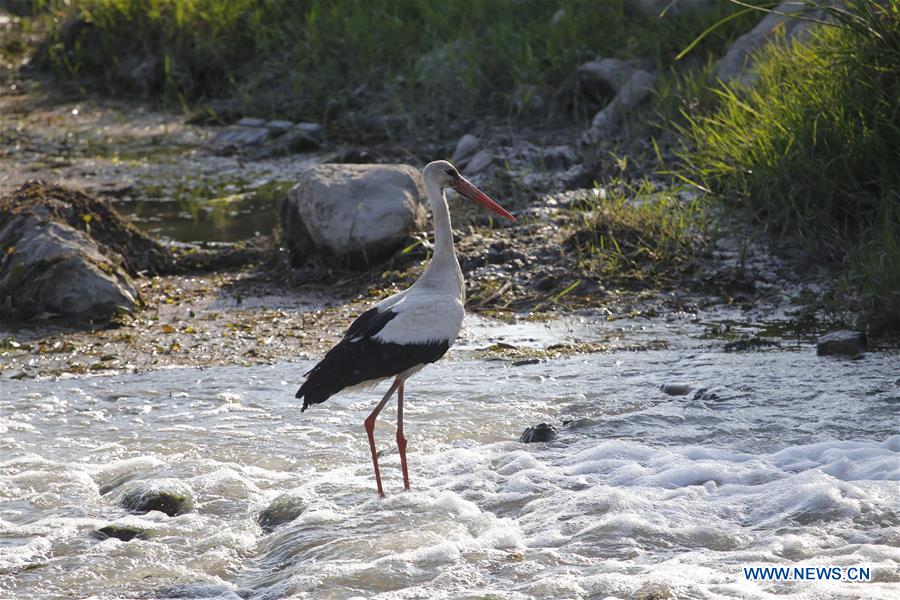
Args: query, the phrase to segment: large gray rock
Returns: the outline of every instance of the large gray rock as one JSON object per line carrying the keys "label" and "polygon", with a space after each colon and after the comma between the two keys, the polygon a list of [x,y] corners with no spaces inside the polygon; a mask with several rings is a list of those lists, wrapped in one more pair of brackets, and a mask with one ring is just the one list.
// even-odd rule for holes
{"label": "large gray rock", "polygon": [[116,214],[108,204],[79,192],[31,181],[0,201],[0,315],[26,319],[46,313],[93,321],[106,321],[121,311],[132,312],[138,301],[138,294],[127,271],[161,272],[171,267],[171,261],[162,248],[138,232]]}
{"label": "large gray rock", "polygon": [[757,76],[752,69],[754,54],[777,34],[779,38],[783,33],[784,39],[801,38],[808,33],[811,22],[795,18],[789,15],[801,15],[819,19],[823,16],[821,12],[812,12],[809,5],[799,0],[787,0],[782,2],[775,8],[773,13],[768,14],[749,32],[739,37],[732,45],[716,67],[717,76],[724,82],[738,81],[746,85],[752,84]]}
{"label": "large gray rock", "polygon": [[314,255],[322,258],[327,264],[343,267],[364,267],[396,251],[412,233],[424,227],[427,216],[425,191],[418,170],[406,165],[325,164],[311,168],[305,172],[282,204],[281,215],[282,234],[293,264],[301,265]]}
{"label": "large gray rock", "polygon": [[50,221],[43,221],[32,215],[17,215],[6,222],[0,231],[0,247],[13,249],[0,260],[0,294],[8,312],[28,319],[46,312],[93,320],[107,320],[120,311],[132,312],[136,303],[137,293],[127,274],[114,263],[99,252],[93,241],[85,234],[67,225]]}

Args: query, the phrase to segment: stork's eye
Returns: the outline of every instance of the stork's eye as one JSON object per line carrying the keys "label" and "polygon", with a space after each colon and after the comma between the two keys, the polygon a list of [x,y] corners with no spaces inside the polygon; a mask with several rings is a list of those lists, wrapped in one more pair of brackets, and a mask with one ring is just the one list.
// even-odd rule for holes
{"label": "stork's eye", "polygon": [[446,168],[446,172],[450,177],[454,178],[458,177],[456,170],[452,168],[448,168],[447,170]]}

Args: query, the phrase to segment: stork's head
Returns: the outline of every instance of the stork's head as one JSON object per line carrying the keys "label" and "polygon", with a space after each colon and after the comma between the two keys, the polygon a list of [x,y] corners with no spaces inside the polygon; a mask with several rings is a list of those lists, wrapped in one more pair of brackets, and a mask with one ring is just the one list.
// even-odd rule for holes
{"label": "stork's head", "polygon": [[429,163],[423,170],[423,180],[436,186],[441,190],[450,187],[463,196],[492,211],[514,222],[516,218],[459,174],[458,170],[450,163],[444,160],[439,160]]}

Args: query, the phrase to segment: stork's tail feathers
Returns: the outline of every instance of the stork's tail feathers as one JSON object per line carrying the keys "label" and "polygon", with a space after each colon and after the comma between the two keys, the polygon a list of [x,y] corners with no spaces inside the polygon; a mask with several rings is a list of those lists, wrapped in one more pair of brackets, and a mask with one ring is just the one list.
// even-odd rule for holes
{"label": "stork's tail feathers", "polygon": [[310,405],[322,403],[332,396],[340,391],[342,386],[338,383],[337,378],[333,376],[329,376],[328,369],[323,368],[323,364],[328,365],[324,360],[315,367],[304,376],[308,377],[298,390],[295,397],[304,401],[300,412],[305,411]]}
{"label": "stork's tail feathers", "polygon": [[302,413],[312,404],[316,404],[324,402],[331,394],[323,393],[318,384],[317,378],[313,377],[304,382],[295,394],[295,397],[304,401],[301,410]]}

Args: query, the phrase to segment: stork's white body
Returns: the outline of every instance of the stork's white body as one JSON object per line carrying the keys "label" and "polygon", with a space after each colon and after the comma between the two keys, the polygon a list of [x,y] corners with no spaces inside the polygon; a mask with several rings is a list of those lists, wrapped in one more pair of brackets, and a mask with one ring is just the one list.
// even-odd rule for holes
{"label": "stork's white body", "polygon": [[303,410],[326,399],[341,390],[367,387],[388,378],[394,377],[394,384],[366,421],[379,494],[383,495],[373,435],[375,418],[394,392],[398,391],[398,426],[397,441],[401,456],[405,488],[409,487],[402,423],[403,389],[404,381],[427,365],[441,358],[457,338],[463,322],[465,295],[463,275],[454,248],[449,210],[443,191],[445,187],[453,187],[462,194],[510,219],[514,218],[459,175],[455,168],[445,161],[434,161],[423,170],[423,178],[434,221],[434,249],[430,263],[418,280],[408,289],[382,300],[355,320],[339,343],[307,374],[308,378],[297,392],[297,397],[304,399]]}
{"label": "stork's white body", "polygon": [[380,331],[376,338],[382,341],[404,344],[419,344],[437,341],[446,341],[450,346],[454,343],[459,332],[464,318],[465,289],[463,276],[453,244],[451,223],[448,205],[442,190],[432,183],[425,181],[434,221],[435,237],[433,256],[426,270],[411,287],[379,302],[376,307],[379,311],[394,310],[398,315]]}

